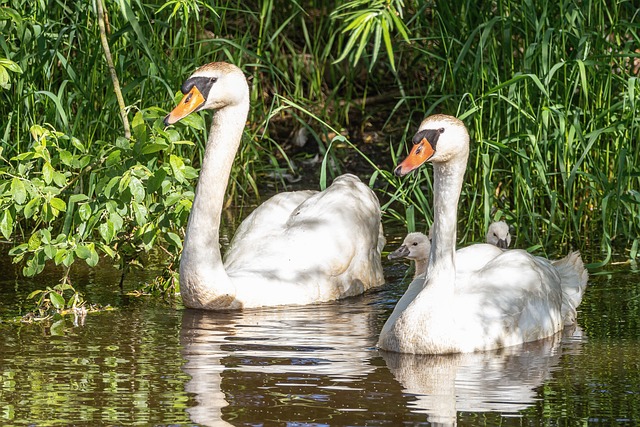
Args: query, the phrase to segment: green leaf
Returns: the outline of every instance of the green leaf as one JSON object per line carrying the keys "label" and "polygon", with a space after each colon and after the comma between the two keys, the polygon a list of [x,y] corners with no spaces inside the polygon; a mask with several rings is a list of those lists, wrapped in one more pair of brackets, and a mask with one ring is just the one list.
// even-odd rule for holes
{"label": "green leaf", "polygon": [[29,219],[34,215],[41,203],[41,198],[32,198],[25,206],[23,213],[26,219]]}
{"label": "green leaf", "polygon": [[75,253],[78,258],[87,260],[91,255],[91,249],[86,245],[78,245],[75,250]]}
{"label": "green leaf", "polygon": [[78,210],[78,214],[80,218],[82,221],[86,221],[90,218],[92,211],[90,204],[86,203],[79,206]]}
{"label": "green leaf", "polygon": [[44,292],[44,290],[43,290],[39,289],[41,290],[36,290],[30,293],[27,297],[27,299],[32,299],[36,296]]}
{"label": "green leaf", "polygon": [[113,223],[110,221],[106,221],[108,222],[103,223],[98,226],[98,230],[105,243],[110,244],[115,236],[115,231]]}
{"label": "green leaf", "polygon": [[0,218],[0,231],[4,237],[8,240],[10,239],[13,231],[14,220],[13,215],[10,209],[6,209],[2,212],[2,216]]}
{"label": "green leaf", "polygon": [[135,177],[131,177],[129,184],[129,188],[133,197],[136,202],[140,203],[144,200],[145,194],[144,187],[142,183],[139,179]]}
{"label": "green leaf", "polygon": [[54,197],[50,200],[49,204],[50,202],[51,207],[56,209],[59,211],[66,211],[66,204],[62,199],[55,197]]}
{"label": "green leaf", "polygon": [[16,246],[9,250],[9,255],[13,257],[21,255],[25,253],[28,249],[28,245],[27,243],[23,243],[17,246]]}
{"label": "green leaf", "polygon": [[46,184],[50,184],[51,183],[53,179],[53,175],[55,171],[53,167],[50,162],[45,162],[42,168],[42,172],[43,178]]}
{"label": "green leaf", "polygon": [[137,225],[142,226],[147,223],[147,216],[148,212],[146,207],[142,204],[134,203],[133,206],[133,210],[135,217]]}
{"label": "green leaf", "polygon": [[121,161],[121,150],[116,149],[110,153],[105,162],[107,167],[110,167],[119,164]]}
{"label": "green leaf", "polygon": [[69,253],[67,249],[60,249],[59,251],[58,249],[53,259],[55,264],[58,265],[60,265],[68,254]]}
{"label": "green leaf", "polygon": [[74,261],[74,252],[72,251],[67,251],[66,254],[67,255],[62,258],[62,263],[65,267],[69,267]]}
{"label": "green leaf", "polygon": [[53,182],[59,187],[63,187],[67,184],[67,180],[65,175],[62,173],[58,171],[54,171],[53,176]]}
{"label": "green leaf", "polygon": [[65,304],[65,300],[64,299],[61,295],[56,292],[50,292],[49,294],[49,298],[54,307],[59,310],[64,309]]}
{"label": "green leaf", "polygon": [[47,258],[50,259],[55,259],[55,257],[57,253],[57,248],[53,245],[49,244],[44,246],[44,252]]}
{"label": "green leaf", "polygon": [[167,175],[166,171],[162,168],[155,171],[155,172],[152,176],[148,178],[147,183],[147,192],[151,194],[156,192],[161,186],[163,182]]}
{"label": "green leaf", "polygon": [[92,243],[90,249],[91,253],[90,256],[86,259],[86,263],[91,267],[95,267],[98,263],[99,261],[99,257],[97,252],[93,244]]}
{"label": "green leaf", "polygon": [[34,251],[39,248],[41,244],[41,240],[37,232],[33,234],[32,234],[28,241],[28,248],[30,251]]}
{"label": "green leaf", "polygon": [[113,195],[113,190],[120,180],[120,177],[117,176],[112,178],[109,182],[104,188],[104,194],[110,199]]}
{"label": "green leaf", "polygon": [[154,143],[150,143],[152,144],[148,144],[144,145],[140,152],[143,154],[149,154],[161,151],[169,147],[169,145],[165,143],[166,144]]}
{"label": "green leaf", "polygon": [[62,163],[67,166],[72,166],[74,158],[73,154],[66,150],[60,150],[59,153],[59,157]]}
{"label": "green leaf", "polygon": [[172,232],[167,232],[166,234],[166,238],[169,243],[175,245],[178,249],[182,249],[182,241],[178,235]]}
{"label": "green leaf", "polygon": [[89,198],[86,194],[72,194],[69,198],[69,204],[85,201],[90,199]]}
{"label": "green leaf", "polygon": [[169,162],[172,169],[173,174],[176,180],[180,183],[184,183],[184,176],[182,172],[184,167],[184,163],[183,159],[177,156],[172,154]]}
{"label": "green leaf", "polygon": [[14,200],[17,204],[22,205],[26,200],[27,192],[24,184],[22,180],[16,177],[14,177],[11,182],[11,193]]}

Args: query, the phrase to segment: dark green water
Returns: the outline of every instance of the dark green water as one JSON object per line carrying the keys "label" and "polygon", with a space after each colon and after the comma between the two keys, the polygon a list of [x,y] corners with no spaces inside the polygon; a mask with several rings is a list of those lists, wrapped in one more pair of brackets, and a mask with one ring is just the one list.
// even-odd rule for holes
{"label": "dark green water", "polygon": [[[593,275],[579,312],[578,327],[550,340],[492,353],[442,357],[416,357],[381,353],[374,347],[379,331],[407,282],[402,280],[405,265],[386,265],[389,282],[381,291],[336,303],[305,307],[228,313],[206,313],[118,295],[114,272],[99,269],[87,272],[86,298],[119,306],[118,310],[86,316],[85,323],[69,318],[53,326],[0,324],[0,425],[337,425],[404,425],[513,426],[636,425],[640,420],[640,276],[627,267],[623,272]],[[34,283],[10,279],[0,282],[3,314],[20,308],[15,305],[20,296],[49,278],[45,276]],[[143,280],[140,274],[129,281]]]}

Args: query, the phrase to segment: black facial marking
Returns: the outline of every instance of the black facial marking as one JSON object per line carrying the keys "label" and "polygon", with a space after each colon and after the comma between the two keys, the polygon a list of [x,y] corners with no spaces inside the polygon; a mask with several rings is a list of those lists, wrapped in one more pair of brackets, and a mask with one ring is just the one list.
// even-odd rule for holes
{"label": "black facial marking", "polygon": [[425,137],[435,151],[436,145],[438,140],[441,133],[444,133],[444,127],[439,129],[427,129],[419,131],[415,134],[412,140],[413,144],[419,144]]}
{"label": "black facial marking", "polygon": [[186,80],[182,86],[180,91],[184,94],[187,94],[195,85],[201,93],[206,100],[213,85],[218,79],[214,77],[196,76],[198,77],[192,77]]}

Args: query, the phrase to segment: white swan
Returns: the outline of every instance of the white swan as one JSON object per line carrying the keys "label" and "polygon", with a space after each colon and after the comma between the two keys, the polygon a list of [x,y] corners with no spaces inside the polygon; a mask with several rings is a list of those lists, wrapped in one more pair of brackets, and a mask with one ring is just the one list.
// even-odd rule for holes
{"label": "white swan", "polygon": [[245,76],[239,68],[228,63],[216,62],[199,67],[182,85],[183,99],[164,120],[166,125],[174,124],[196,110],[215,109],[188,224],[180,264],[180,288],[183,301],[187,307],[213,310],[314,303],[355,295],[384,282],[380,252],[384,244],[379,203],[374,193],[355,176],[348,174],[336,178],[331,186],[322,192],[304,191],[281,193],[269,199],[249,215],[238,228],[223,261],[219,246],[219,227],[224,197],[232,164],[241,140],[249,108],[249,89]]}
{"label": "white swan", "polygon": [[[413,139],[414,145],[409,156],[394,170],[397,175],[405,175],[429,160],[434,166],[434,217],[432,247],[426,277],[413,280],[382,329],[378,343],[379,348],[402,353],[425,354],[461,353],[499,348],[536,340],[550,336],[561,330],[564,324],[573,322],[587,282],[588,274],[577,251],[554,263],[518,249],[505,251],[488,244],[473,245],[455,252],[457,208],[469,152],[469,135],[462,121],[450,116],[434,115],[425,119]],[[474,259],[470,266],[458,264],[459,252],[464,249],[467,253],[466,259]]]}
{"label": "white swan", "polygon": [[[425,274],[428,265],[431,248],[431,242],[432,232],[431,229],[428,236],[421,232],[413,232],[408,234],[403,241],[402,245],[388,255],[388,259],[391,260],[402,258],[408,259],[415,262],[413,279]],[[486,242],[502,249],[507,249],[510,244],[511,238],[508,225],[503,221],[497,221],[490,224],[486,237]]]}

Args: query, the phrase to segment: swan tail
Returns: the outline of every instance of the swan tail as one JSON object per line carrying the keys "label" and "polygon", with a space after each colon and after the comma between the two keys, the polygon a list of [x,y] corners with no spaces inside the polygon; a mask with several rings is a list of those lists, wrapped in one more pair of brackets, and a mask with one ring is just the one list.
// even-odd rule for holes
{"label": "swan tail", "polygon": [[563,295],[562,310],[562,314],[565,326],[571,325],[576,322],[577,312],[577,308],[580,304],[588,281],[588,272],[584,265],[579,251],[574,251],[562,259],[551,262],[560,276]]}

